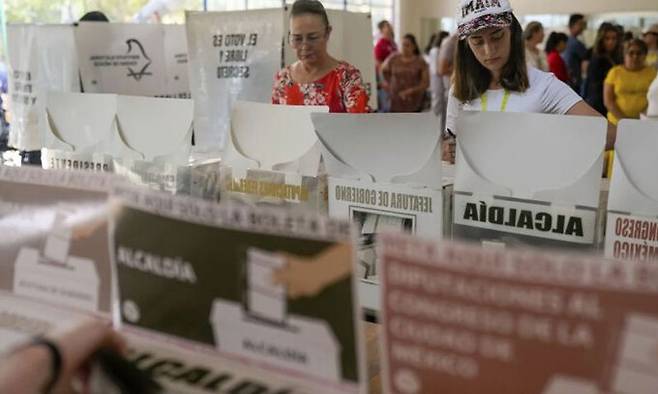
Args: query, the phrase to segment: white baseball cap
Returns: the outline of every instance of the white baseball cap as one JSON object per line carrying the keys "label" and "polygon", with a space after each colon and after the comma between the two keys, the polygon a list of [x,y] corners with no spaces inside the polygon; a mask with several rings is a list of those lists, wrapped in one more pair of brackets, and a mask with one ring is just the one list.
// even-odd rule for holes
{"label": "white baseball cap", "polygon": [[507,27],[511,25],[513,20],[512,9],[509,0],[460,0],[457,15],[458,32],[460,39],[464,39],[469,35],[480,30],[491,27]]}

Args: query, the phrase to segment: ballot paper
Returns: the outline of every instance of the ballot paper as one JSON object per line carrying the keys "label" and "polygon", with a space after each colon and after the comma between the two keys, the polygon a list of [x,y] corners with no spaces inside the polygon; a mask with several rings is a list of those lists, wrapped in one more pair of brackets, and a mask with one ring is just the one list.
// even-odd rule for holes
{"label": "ballot paper", "polygon": [[285,263],[284,257],[255,248],[250,248],[247,253],[248,257],[248,309],[251,314],[260,318],[283,324],[286,317],[286,292],[284,286],[273,284],[273,276],[276,270],[284,267]]}

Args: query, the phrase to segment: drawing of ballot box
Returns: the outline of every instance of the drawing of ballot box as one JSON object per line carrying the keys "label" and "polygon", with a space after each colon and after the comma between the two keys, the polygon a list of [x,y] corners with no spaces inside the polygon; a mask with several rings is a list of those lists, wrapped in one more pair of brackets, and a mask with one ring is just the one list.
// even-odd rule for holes
{"label": "drawing of ballot box", "polygon": [[216,347],[222,352],[254,361],[261,362],[283,369],[338,383],[341,379],[340,354],[341,348],[327,322],[300,316],[288,316],[284,324],[278,324],[253,316],[238,303],[217,299],[213,303],[210,319],[213,328]]}
{"label": "drawing of ballot box", "polygon": [[619,351],[616,365],[613,369],[612,391],[616,393],[633,394],[654,394],[658,392],[658,320],[651,316],[634,314],[627,317],[624,331],[620,334]]}
{"label": "drawing of ballot box", "polygon": [[14,290],[16,294],[75,308],[91,311],[98,311],[98,300],[99,278],[93,261],[89,259],[71,256],[67,256],[64,263],[55,262],[50,258],[41,254],[39,250],[31,248],[21,248],[15,263],[14,278]]}

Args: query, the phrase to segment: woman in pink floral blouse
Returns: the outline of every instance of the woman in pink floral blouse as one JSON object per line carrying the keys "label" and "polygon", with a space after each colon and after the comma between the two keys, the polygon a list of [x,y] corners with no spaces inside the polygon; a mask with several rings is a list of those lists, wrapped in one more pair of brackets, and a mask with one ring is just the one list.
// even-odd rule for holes
{"label": "woman in pink floral blouse", "polygon": [[296,0],[291,9],[289,41],[291,46],[296,52],[298,61],[278,72],[273,86],[272,103],[286,105],[321,105],[328,106],[331,112],[338,113],[342,112],[357,113],[369,112],[368,102],[369,98],[359,70],[346,62],[336,60],[327,53],[327,45],[332,30],[325,10],[321,2],[316,0]]}

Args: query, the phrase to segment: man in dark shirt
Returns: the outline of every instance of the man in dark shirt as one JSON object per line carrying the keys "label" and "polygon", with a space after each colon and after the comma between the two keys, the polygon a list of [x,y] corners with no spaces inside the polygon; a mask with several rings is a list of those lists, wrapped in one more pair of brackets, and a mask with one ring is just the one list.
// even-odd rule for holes
{"label": "man in dark shirt", "polygon": [[567,49],[561,54],[567,66],[571,83],[570,84],[575,91],[580,92],[582,81],[582,63],[585,58],[587,50],[585,46],[578,38],[588,26],[583,14],[572,14],[569,19],[569,28],[570,34],[567,43]]}

